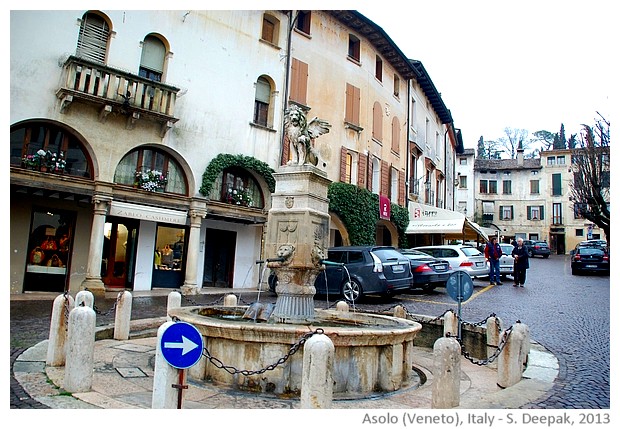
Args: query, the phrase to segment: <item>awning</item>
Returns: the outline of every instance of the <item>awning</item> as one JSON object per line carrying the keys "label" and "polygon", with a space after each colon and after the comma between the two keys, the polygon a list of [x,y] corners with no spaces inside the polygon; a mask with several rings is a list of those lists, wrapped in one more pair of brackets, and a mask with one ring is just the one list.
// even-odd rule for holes
{"label": "awning", "polygon": [[454,240],[473,241],[481,242],[482,241],[486,242],[489,240],[487,232],[484,231],[485,228],[482,227],[476,223],[465,218],[463,228],[456,233],[446,233],[444,238],[449,240],[454,239]]}
{"label": "awning", "polygon": [[460,213],[410,201],[409,206],[410,222],[405,232],[406,234],[441,233],[462,233],[465,220],[464,215]]}
{"label": "awning", "polygon": [[494,208],[494,202],[484,202],[482,203],[483,207],[483,215],[493,215],[495,211]]}

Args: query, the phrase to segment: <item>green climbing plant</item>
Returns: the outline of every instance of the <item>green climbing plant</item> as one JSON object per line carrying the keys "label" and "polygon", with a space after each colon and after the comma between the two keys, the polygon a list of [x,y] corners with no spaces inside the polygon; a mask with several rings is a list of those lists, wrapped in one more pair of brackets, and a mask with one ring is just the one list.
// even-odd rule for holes
{"label": "green climbing plant", "polygon": [[[338,215],[347,229],[351,245],[375,245],[375,235],[376,225],[379,220],[379,197],[366,189],[350,184],[339,182],[334,182],[328,187],[329,210]],[[408,210],[391,202],[391,220],[396,226],[399,236],[399,247],[404,248],[408,247],[408,242],[405,232],[409,222]]]}
{"label": "green climbing plant", "polygon": [[255,158],[239,154],[235,155],[229,154],[219,154],[211,161],[203,173],[201,186],[199,192],[204,196],[208,196],[212,188],[215,181],[224,169],[235,166],[244,168],[248,170],[252,170],[264,178],[269,188],[270,192],[275,192],[275,180],[273,176],[274,170],[267,164]]}

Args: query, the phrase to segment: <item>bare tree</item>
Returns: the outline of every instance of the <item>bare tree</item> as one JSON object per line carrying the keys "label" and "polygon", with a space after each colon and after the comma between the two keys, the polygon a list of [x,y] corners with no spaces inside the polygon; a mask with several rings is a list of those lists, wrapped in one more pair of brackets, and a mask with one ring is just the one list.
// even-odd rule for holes
{"label": "bare tree", "polygon": [[483,136],[480,136],[477,147],[477,158],[482,159],[500,159],[502,150],[498,148],[498,142],[491,140],[484,140]]}
{"label": "bare tree", "polygon": [[528,135],[528,131],[524,129],[514,129],[507,127],[504,130],[505,136],[498,139],[499,143],[499,147],[511,157],[509,158],[516,158],[517,150],[521,144],[523,150],[528,149],[530,143],[527,139]]}
{"label": "bare tree", "polygon": [[610,122],[599,114],[600,118],[593,127],[584,124],[578,144],[572,151],[572,162],[573,180],[570,186],[571,190],[570,195],[575,213],[588,220],[603,230],[609,245],[610,241],[610,129]]}

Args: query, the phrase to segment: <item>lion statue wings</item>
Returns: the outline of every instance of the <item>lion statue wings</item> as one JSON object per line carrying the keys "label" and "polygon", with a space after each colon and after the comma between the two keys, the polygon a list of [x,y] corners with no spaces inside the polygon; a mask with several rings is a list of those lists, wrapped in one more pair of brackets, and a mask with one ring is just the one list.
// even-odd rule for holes
{"label": "lion statue wings", "polygon": [[318,163],[318,157],[313,148],[313,140],[318,137],[329,132],[331,125],[327,122],[317,117],[308,122],[304,111],[299,106],[292,106],[286,112],[285,116],[284,129],[285,135],[288,139],[292,147],[293,158],[292,163],[302,165],[308,163],[312,164],[316,166]]}

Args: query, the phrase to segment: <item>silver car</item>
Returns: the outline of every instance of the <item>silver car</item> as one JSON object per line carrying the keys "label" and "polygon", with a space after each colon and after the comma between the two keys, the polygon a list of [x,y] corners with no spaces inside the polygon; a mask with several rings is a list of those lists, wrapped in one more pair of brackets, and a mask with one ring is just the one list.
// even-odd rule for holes
{"label": "silver car", "polygon": [[500,259],[500,273],[501,277],[505,277],[508,275],[512,276],[514,271],[514,256],[513,258],[512,253],[514,246],[510,244],[506,243],[499,243],[503,254]]}
{"label": "silver car", "polygon": [[433,246],[428,246],[416,247],[415,249],[428,254],[436,258],[448,260],[453,270],[459,270],[467,272],[472,278],[486,276],[490,273],[484,254],[474,247],[466,245],[437,245]]}

